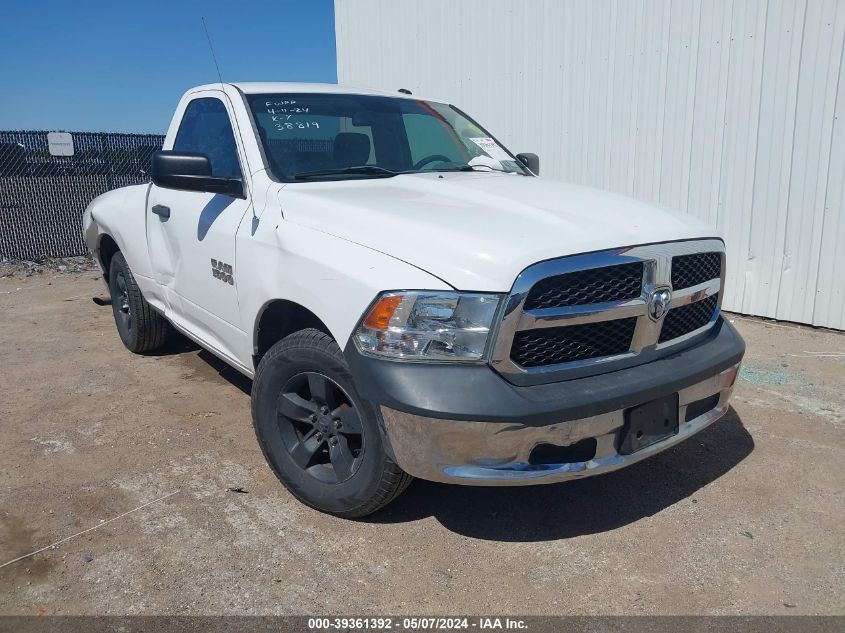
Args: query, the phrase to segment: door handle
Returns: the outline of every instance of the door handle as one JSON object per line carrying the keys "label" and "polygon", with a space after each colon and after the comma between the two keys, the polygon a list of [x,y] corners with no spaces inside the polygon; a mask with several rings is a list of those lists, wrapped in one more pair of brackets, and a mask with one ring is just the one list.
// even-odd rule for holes
{"label": "door handle", "polygon": [[163,220],[169,219],[170,215],[170,209],[168,206],[160,205],[154,205],[151,210],[155,214],[159,216]]}

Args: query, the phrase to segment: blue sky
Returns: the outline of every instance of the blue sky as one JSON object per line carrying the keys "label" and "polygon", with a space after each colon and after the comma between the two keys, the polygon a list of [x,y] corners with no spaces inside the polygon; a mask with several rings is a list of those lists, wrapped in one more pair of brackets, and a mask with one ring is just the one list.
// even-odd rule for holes
{"label": "blue sky", "polygon": [[333,0],[289,0],[261,1],[126,0],[44,1],[10,0],[3,3],[0,30],[0,129],[27,129],[87,131],[165,132],[174,108],[183,92],[191,86],[218,81],[200,19],[204,15],[225,81],[266,80],[336,82],[336,67]]}

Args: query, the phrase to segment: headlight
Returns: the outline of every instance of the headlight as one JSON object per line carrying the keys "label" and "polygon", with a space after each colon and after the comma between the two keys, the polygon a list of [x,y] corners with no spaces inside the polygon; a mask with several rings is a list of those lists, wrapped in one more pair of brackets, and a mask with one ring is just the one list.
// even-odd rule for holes
{"label": "headlight", "polygon": [[478,361],[484,359],[488,340],[500,300],[500,295],[467,293],[414,291],[410,292],[390,292],[382,294],[364,318],[355,333],[355,343],[361,352],[395,359],[449,361]]}

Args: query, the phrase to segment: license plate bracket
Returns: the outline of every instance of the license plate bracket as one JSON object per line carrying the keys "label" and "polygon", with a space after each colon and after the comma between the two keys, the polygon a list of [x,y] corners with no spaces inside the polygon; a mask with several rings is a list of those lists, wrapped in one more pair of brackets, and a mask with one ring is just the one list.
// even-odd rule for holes
{"label": "license plate bracket", "polygon": [[620,454],[626,455],[634,453],[677,434],[679,430],[679,398],[677,393],[636,406],[625,411],[625,423],[622,442],[619,450]]}

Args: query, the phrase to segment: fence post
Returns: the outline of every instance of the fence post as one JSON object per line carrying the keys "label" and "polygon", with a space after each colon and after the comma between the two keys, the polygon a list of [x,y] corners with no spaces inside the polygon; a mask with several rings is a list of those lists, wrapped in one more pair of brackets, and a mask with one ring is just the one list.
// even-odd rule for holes
{"label": "fence post", "polygon": [[101,151],[101,158],[108,167],[107,175],[107,182],[108,190],[114,189],[114,167],[107,153],[108,139],[108,135],[104,133],[99,134]]}

